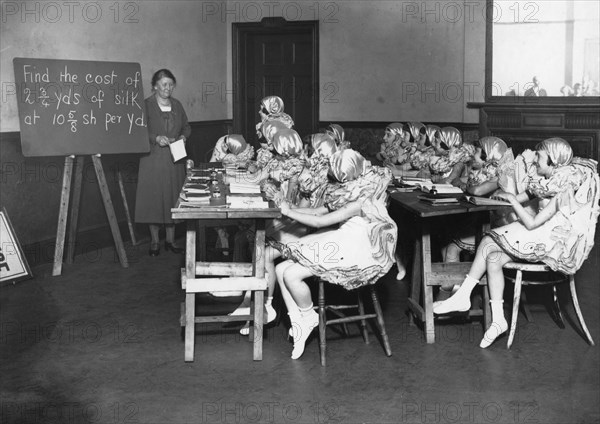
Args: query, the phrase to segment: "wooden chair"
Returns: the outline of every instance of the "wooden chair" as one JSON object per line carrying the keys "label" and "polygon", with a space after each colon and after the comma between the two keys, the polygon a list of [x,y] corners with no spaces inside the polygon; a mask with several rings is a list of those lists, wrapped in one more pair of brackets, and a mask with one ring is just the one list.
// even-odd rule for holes
{"label": "wooden chair", "polygon": [[[347,323],[360,321],[361,333],[366,344],[369,344],[368,330],[366,320],[369,319],[376,319],[377,326],[380,332],[385,352],[388,357],[392,355],[390,344],[386,331],[382,312],[374,285],[371,285],[353,290],[357,296],[357,303],[349,305],[327,305],[325,299],[325,286],[327,282],[318,278],[318,297],[319,329],[320,351],[320,359],[322,367],[326,365],[326,328],[331,325],[340,324],[343,326],[344,335],[348,335]],[[361,295],[365,291],[369,291],[372,300],[374,313],[366,313]],[[327,319],[327,312],[337,317],[332,319]],[[355,309],[359,313],[351,315],[347,312]]]}
{"label": "wooden chair", "polygon": [[[567,275],[557,272],[553,272],[547,265],[539,263],[532,263],[510,262],[502,267],[506,270],[512,270],[516,271],[515,277],[507,276],[507,279],[514,281],[515,285],[513,299],[513,306],[511,324],[507,345],[508,350],[511,347],[515,334],[521,296],[521,289],[523,285],[551,285],[553,289],[553,312],[555,320],[561,328],[565,328],[564,322],[558,301],[557,292],[557,285],[568,281],[574,308],[580,324],[589,344],[594,346],[594,342],[585,323],[579,304],[575,286],[575,279],[573,275]],[[544,273],[546,278],[542,279],[523,279],[523,272],[534,273]]]}

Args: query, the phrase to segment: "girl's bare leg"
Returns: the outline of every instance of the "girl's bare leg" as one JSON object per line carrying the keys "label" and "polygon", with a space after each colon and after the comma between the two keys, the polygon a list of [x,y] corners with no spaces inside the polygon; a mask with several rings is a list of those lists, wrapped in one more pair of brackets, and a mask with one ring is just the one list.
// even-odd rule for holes
{"label": "girl's bare leg", "polygon": [[482,240],[477,250],[475,258],[470,270],[462,284],[455,294],[443,301],[434,303],[433,310],[435,314],[442,314],[459,311],[462,312],[467,311],[471,308],[470,296],[472,291],[477,285],[479,281],[486,271],[488,256],[495,257],[499,255],[498,251],[503,251],[490,237],[486,236]]}
{"label": "girl's bare leg", "polygon": [[496,338],[508,330],[508,324],[504,316],[503,303],[503,298],[505,281],[502,267],[512,259],[498,246],[496,246],[497,250],[488,255],[487,266],[487,273],[488,285],[490,293],[490,301],[492,316],[492,322],[490,326],[486,331],[480,343],[480,348],[488,348],[496,339]]}

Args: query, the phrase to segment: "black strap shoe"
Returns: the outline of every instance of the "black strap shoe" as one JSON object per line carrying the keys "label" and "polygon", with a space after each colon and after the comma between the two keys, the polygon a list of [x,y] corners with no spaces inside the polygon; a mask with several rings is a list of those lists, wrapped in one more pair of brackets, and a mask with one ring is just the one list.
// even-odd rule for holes
{"label": "black strap shoe", "polygon": [[158,256],[160,252],[160,248],[158,243],[156,244],[151,243],[149,251],[149,255],[152,256]]}

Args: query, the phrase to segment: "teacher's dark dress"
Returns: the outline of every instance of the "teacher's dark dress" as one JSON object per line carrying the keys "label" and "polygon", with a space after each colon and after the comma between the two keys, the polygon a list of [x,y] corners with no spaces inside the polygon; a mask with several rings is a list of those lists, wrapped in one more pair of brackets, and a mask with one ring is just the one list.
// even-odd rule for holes
{"label": "teacher's dark dress", "polygon": [[155,139],[159,135],[177,139],[183,135],[188,139],[192,131],[182,104],[177,100],[171,97],[171,112],[162,112],[154,95],[145,99],[150,145],[150,152],[140,158],[136,197],[135,218],[136,223],[164,224],[172,224],[171,209],[175,204],[185,178],[185,161],[173,162],[169,147],[160,147]]}

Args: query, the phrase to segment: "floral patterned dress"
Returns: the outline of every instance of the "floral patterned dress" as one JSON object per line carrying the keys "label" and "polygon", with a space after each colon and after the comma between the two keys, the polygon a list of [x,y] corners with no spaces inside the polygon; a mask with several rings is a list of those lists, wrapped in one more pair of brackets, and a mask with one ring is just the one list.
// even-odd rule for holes
{"label": "floral patterned dress", "polygon": [[392,177],[390,169],[372,166],[357,179],[329,187],[325,204],[331,210],[336,210],[353,201],[362,202],[362,212],[360,216],[355,216],[342,223],[336,228],[327,228],[308,235],[292,243],[273,243],[272,245],[282,252],[283,257],[294,261],[309,269],[312,273],[329,282],[350,289],[374,283],[381,277],[387,273],[394,263],[394,255],[397,238],[397,226],[388,214],[386,206],[386,188]]}
{"label": "floral patterned dress", "polygon": [[597,162],[591,159],[574,158],[570,165],[558,167],[548,179],[531,179],[527,188],[539,198],[544,199],[557,198],[557,211],[547,222],[530,231],[519,221],[492,230],[489,234],[500,247],[513,257],[530,262],[543,262],[553,270],[572,275],[579,269],[593,247],[595,231],[599,212],[599,192],[600,184],[598,174],[596,170]]}

